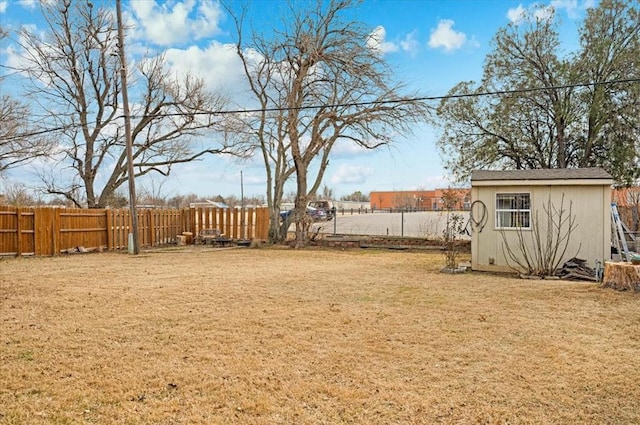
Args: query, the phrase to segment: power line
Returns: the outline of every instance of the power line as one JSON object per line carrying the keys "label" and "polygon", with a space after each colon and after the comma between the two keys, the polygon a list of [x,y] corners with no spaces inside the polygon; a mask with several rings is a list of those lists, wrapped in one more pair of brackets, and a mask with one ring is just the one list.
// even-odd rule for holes
{"label": "power line", "polygon": [[[280,112],[294,110],[311,110],[325,108],[337,108],[366,106],[405,103],[438,101],[452,99],[509,95],[514,94],[530,93],[551,90],[557,90],[597,86],[602,85],[611,85],[629,83],[640,83],[640,78],[630,78],[626,79],[619,79],[600,82],[589,82],[531,88],[507,90],[488,91],[473,93],[452,94],[436,96],[430,96],[372,101],[355,102],[320,105],[309,105],[297,107],[281,107],[231,110],[191,112],[189,113],[182,112],[159,114],[152,117],[170,117],[190,115],[190,116],[203,115],[223,115],[246,114],[264,112]],[[41,135],[50,132],[61,131],[73,128],[80,128],[84,126],[80,124],[74,125],[67,125],[44,130],[31,132],[0,139],[7,141]],[[129,117],[138,119],[151,117],[146,115],[132,115]],[[114,119],[125,118],[123,114]]]}
{"label": "power line", "polygon": [[[207,115],[222,115],[263,112],[279,112],[291,110],[310,110],[315,109],[366,106],[388,104],[435,101],[440,100],[474,97],[494,96],[554,90],[605,85],[609,85],[627,83],[636,83],[640,82],[640,78],[632,78],[628,79],[620,79],[601,82],[578,83],[545,87],[508,90],[477,92],[479,93],[466,93],[451,95],[444,95],[436,96],[393,99],[377,101],[368,101],[337,104],[317,105],[311,105],[296,107],[281,107],[235,110],[219,111],[199,112],[187,114],[183,113],[173,113],[163,114],[162,116]],[[135,116],[135,118],[146,118],[147,116]]]}

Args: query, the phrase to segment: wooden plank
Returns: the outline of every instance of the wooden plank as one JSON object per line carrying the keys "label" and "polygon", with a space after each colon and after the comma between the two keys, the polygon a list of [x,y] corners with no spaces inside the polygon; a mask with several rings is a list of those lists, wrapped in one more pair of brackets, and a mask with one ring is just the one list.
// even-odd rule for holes
{"label": "wooden plank", "polygon": [[62,229],[61,228],[60,233],[89,233],[100,232],[104,232],[105,229],[102,227],[96,227],[94,228],[82,228],[66,229]]}
{"label": "wooden plank", "polygon": [[241,230],[242,222],[242,214],[240,209],[234,208],[233,209],[229,208],[232,212],[232,227],[233,229],[231,238],[235,240],[239,239],[241,234],[242,234]]}
{"label": "wooden plank", "polygon": [[105,210],[106,226],[106,242],[107,250],[113,250],[113,234],[112,236],[113,228],[113,211],[111,210]]}
{"label": "wooden plank", "polygon": [[35,233],[35,212],[33,208],[22,208],[20,220],[21,222],[21,230],[18,236],[20,238],[22,246],[21,255],[35,255],[35,249],[36,238]]}
{"label": "wooden plank", "polygon": [[90,213],[84,212],[86,210],[78,209],[74,209],[73,212],[69,212],[69,209],[65,212],[60,211],[60,216],[63,217],[100,217],[104,216],[104,210],[102,209],[92,209]]}
{"label": "wooden plank", "polygon": [[227,237],[231,238],[232,236],[232,225],[231,214],[231,210],[232,209],[228,208],[222,211],[226,212],[225,216],[225,229],[224,234],[228,236]]}
{"label": "wooden plank", "polygon": [[190,222],[190,230],[193,234],[197,234],[196,223],[196,212],[195,208],[189,208],[188,214]]}
{"label": "wooden plank", "polygon": [[[156,216],[156,211],[152,210],[149,210],[147,216],[148,214],[147,222],[148,220],[149,234],[149,245],[151,246],[155,246],[157,238],[156,237],[156,226],[155,222]],[[159,213],[162,214],[161,210]]]}
{"label": "wooden plank", "polygon": [[50,256],[52,252],[50,241],[51,229],[51,219],[49,211],[44,208],[34,208],[34,254],[38,256]]}
{"label": "wooden plank", "polygon": [[268,208],[261,208],[257,214],[256,223],[256,239],[266,240],[268,239],[269,221],[270,221]]}
{"label": "wooden plank", "polygon": [[22,209],[17,207],[16,212],[16,237],[17,239],[16,254],[19,258],[23,253],[22,236]]}
{"label": "wooden plank", "polygon": [[216,220],[215,216],[217,211],[216,212],[216,208],[212,209],[207,208],[203,208],[203,211],[205,219],[202,226],[199,230],[207,229],[216,227]]}
{"label": "wooden plank", "polygon": [[247,233],[245,236],[246,239],[253,239],[255,234],[254,224],[255,208],[249,208],[247,212],[247,223],[246,225],[247,229]]}
{"label": "wooden plank", "polygon": [[8,255],[17,256],[21,255],[20,234],[19,224],[20,216],[20,211],[18,208],[11,206],[0,206],[0,228],[2,233],[0,233],[0,255]]}
{"label": "wooden plank", "polygon": [[146,209],[139,209],[135,211],[137,217],[138,225],[137,231],[138,235],[138,239],[139,247],[142,247],[148,245],[147,234],[147,230],[146,213],[145,215]]}
{"label": "wooden plank", "polygon": [[56,256],[60,254],[59,248],[61,236],[61,210],[57,208],[53,210],[52,221],[52,255]]}

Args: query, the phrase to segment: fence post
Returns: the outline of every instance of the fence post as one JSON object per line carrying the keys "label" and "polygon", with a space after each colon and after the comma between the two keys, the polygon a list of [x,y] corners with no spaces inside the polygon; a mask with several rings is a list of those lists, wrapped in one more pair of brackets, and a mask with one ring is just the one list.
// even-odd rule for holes
{"label": "fence post", "polygon": [[[194,236],[198,234],[196,228],[196,208],[189,208],[187,212],[188,212],[189,219],[191,220],[190,226],[190,230]],[[186,229],[182,229],[182,231],[188,231],[188,228],[184,228]]]}
{"label": "fence post", "polygon": [[105,209],[106,223],[106,235],[107,251],[109,251],[113,250],[113,238],[112,231],[113,223],[112,210],[108,209]]}
{"label": "fence post", "polygon": [[149,234],[149,245],[153,247],[156,243],[156,239],[155,218],[155,210],[149,209],[148,211],[147,209],[148,221],[147,219],[149,230],[148,229]]}
{"label": "fence post", "polygon": [[52,229],[53,256],[59,255],[59,250],[61,234],[61,212],[59,208],[55,208],[54,211]]}
{"label": "fence post", "polygon": [[22,219],[22,208],[17,206],[16,210],[17,226],[16,225],[17,239],[17,256],[20,257],[22,256],[22,227],[21,223]]}
{"label": "fence post", "polygon": [[256,210],[257,209],[253,207],[249,207],[248,209],[247,207],[245,229],[245,240],[248,240],[253,239],[252,236],[254,233],[253,229],[254,219],[254,215]]}
{"label": "fence post", "polygon": [[226,211],[226,231],[223,232],[230,238],[233,238],[233,233],[232,225],[231,220],[232,222],[231,208],[227,208]]}

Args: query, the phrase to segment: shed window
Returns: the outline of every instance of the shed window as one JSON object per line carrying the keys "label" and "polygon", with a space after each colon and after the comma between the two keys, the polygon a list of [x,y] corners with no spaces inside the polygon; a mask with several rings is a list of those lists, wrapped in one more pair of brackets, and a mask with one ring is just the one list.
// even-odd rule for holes
{"label": "shed window", "polygon": [[496,228],[506,229],[511,228],[517,228],[530,229],[530,224],[531,209],[530,197],[530,193],[498,193],[496,196]]}

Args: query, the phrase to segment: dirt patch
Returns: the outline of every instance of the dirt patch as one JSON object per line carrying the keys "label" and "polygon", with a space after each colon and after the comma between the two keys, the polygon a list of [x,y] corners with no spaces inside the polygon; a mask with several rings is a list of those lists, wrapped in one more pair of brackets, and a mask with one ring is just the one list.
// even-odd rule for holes
{"label": "dirt patch", "polygon": [[48,258],[0,259],[0,423],[272,424],[309,423],[640,423],[640,336],[639,295],[600,289],[594,284],[559,281],[527,281],[486,274],[439,274],[445,260],[440,253],[381,250],[216,249],[208,247],[149,252],[136,256],[108,253]]}

